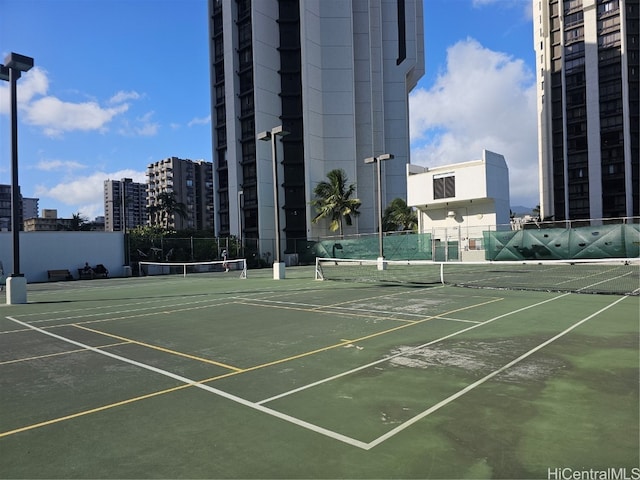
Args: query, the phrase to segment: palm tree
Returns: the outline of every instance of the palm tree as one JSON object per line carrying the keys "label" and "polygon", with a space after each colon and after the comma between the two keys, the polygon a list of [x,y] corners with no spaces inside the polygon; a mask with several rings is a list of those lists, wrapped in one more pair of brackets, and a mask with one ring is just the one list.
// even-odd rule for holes
{"label": "palm tree", "polygon": [[79,212],[72,214],[71,221],[69,225],[69,229],[73,231],[81,231],[89,229],[88,220],[87,218],[82,216]]}
{"label": "palm tree", "polygon": [[343,236],[343,220],[348,226],[352,225],[352,217],[358,216],[360,212],[358,210],[361,204],[360,200],[356,198],[351,198],[356,191],[356,187],[354,183],[347,185],[348,180],[345,171],[341,169],[335,169],[327,173],[328,181],[322,181],[316,185],[313,191],[317,198],[310,202],[316,209],[317,214],[311,222],[318,223],[321,219],[328,218],[330,221],[329,227],[331,231],[339,230],[340,235]]}
{"label": "palm tree", "polygon": [[418,220],[417,215],[413,208],[409,207],[402,198],[397,198],[392,200],[385,210],[382,221],[383,223],[383,231],[401,231],[410,230],[415,231],[417,228]]}
{"label": "palm tree", "polygon": [[162,192],[156,196],[154,205],[149,207],[150,215],[158,220],[159,216],[159,223],[166,229],[168,229],[169,223],[169,219],[177,215],[181,217],[187,217],[188,215],[187,209],[185,204],[177,201],[175,192]]}

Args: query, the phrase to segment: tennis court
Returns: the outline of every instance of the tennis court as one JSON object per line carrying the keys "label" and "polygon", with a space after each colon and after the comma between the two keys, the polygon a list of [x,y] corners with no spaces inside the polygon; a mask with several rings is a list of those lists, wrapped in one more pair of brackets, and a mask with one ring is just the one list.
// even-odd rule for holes
{"label": "tennis court", "polygon": [[29,305],[0,306],[0,478],[562,478],[556,474],[589,470],[639,473],[639,297],[571,293],[314,280],[314,267],[288,268],[286,280],[272,281],[271,270],[249,270],[246,280],[226,272],[50,283],[29,285]]}

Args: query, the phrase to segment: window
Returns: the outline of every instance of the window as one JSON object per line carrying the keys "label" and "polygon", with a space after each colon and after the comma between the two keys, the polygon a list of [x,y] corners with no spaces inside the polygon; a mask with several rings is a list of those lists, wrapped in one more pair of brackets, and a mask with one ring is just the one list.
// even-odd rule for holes
{"label": "window", "polygon": [[240,70],[248,68],[252,66],[252,48],[250,44],[244,48],[239,51],[239,58]]}
{"label": "window", "polygon": [[216,86],[215,91],[216,102],[219,103],[223,102],[225,97],[225,90],[224,85],[220,85]]}
{"label": "window", "polygon": [[439,199],[450,198],[455,197],[455,175],[448,173],[446,174],[434,175],[433,182],[433,191],[434,199]]}
{"label": "window", "polygon": [[611,0],[613,1],[606,2],[598,5],[598,7],[597,12],[599,17],[605,15],[607,15],[615,11],[619,10],[619,4],[618,0]]}
{"label": "window", "polygon": [[224,104],[220,105],[221,106],[216,107],[216,123],[219,124],[224,124],[226,121],[226,109]]}
{"label": "window", "polygon": [[239,74],[239,85],[240,93],[245,93],[253,89],[253,70],[248,70]]}
{"label": "window", "polygon": [[251,23],[243,23],[238,26],[238,33],[239,45],[242,47],[246,46],[251,43],[252,34],[251,29]]}
{"label": "window", "polygon": [[584,12],[580,11],[579,12],[571,14],[565,16],[565,27],[570,27],[583,23],[583,13]]}
{"label": "window", "polygon": [[584,39],[584,27],[582,26],[578,26],[580,27],[573,28],[565,31],[565,44],[566,44]]}
{"label": "window", "polygon": [[600,48],[605,48],[613,46],[616,46],[620,44],[621,35],[619,31],[608,34],[604,35],[598,37],[598,44]]}

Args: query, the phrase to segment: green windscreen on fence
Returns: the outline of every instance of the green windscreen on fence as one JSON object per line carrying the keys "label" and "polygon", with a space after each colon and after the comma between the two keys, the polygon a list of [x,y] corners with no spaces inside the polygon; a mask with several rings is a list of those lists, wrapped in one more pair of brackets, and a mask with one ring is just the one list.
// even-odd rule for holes
{"label": "green windscreen on fence", "polygon": [[[320,240],[314,247],[316,256],[321,257],[363,259],[376,259],[379,255],[379,236],[371,236],[343,239]],[[384,257],[388,259],[413,259],[430,260],[432,256],[431,234],[403,233],[399,234],[385,235],[383,239]]]}
{"label": "green windscreen on fence", "polygon": [[558,228],[538,229],[527,229],[515,231],[487,231],[483,232],[486,249],[486,259],[498,261],[503,260],[537,260],[566,259],[625,258],[632,258],[640,256],[640,224],[623,224],[580,227],[571,229]]}

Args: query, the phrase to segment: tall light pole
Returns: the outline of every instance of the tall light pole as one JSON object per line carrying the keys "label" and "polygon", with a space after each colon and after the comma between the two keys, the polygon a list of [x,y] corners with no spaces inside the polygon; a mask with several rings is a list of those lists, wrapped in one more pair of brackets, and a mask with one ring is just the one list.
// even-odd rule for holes
{"label": "tall light pole", "polygon": [[238,256],[242,258],[242,204],[242,200],[244,196],[244,191],[240,188],[237,193],[237,197],[238,219],[238,233],[239,249]]}
{"label": "tall light pole", "polygon": [[285,265],[281,260],[279,202],[279,187],[277,177],[277,159],[276,136],[284,137],[290,133],[284,129],[282,125],[273,128],[269,131],[260,132],[257,136],[257,140],[267,141],[271,141],[273,172],[274,205],[275,215],[275,237],[276,249],[274,258],[273,271],[273,279],[283,279],[285,276]]}
{"label": "tall light pole", "polygon": [[17,81],[23,72],[30,70],[34,64],[33,58],[11,52],[5,59],[5,65],[0,65],[0,78],[10,81],[11,141],[11,170],[12,174],[11,193],[12,213],[11,217],[13,260],[13,272],[6,282],[7,289],[6,304],[18,304],[27,303],[26,279],[20,271],[20,254],[19,243],[20,221],[20,199],[18,178],[17,105]]}
{"label": "tall light pole", "polygon": [[381,162],[388,160],[393,159],[394,155],[385,153],[374,157],[369,157],[364,160],[364,164],[376,163],[377,177],[377,192],[378,214],[378,227],[379,247],[378,270],[386,270],[386,265],[384,261],[383,240],[383,234],[382,221],[383,217],[382,210],[382,193],[381,170]]}

